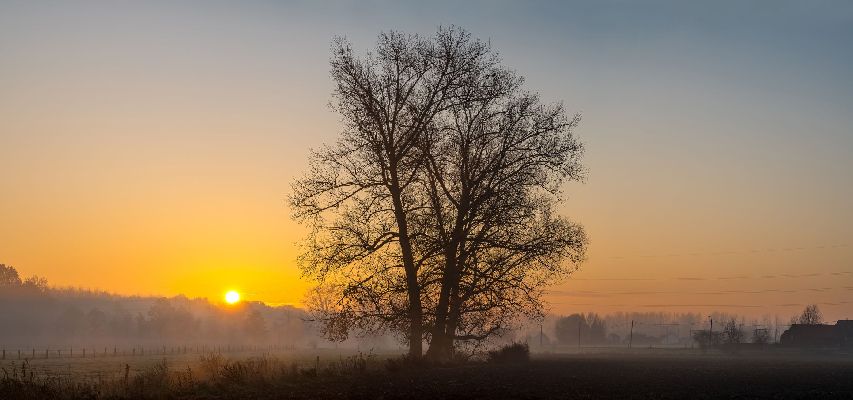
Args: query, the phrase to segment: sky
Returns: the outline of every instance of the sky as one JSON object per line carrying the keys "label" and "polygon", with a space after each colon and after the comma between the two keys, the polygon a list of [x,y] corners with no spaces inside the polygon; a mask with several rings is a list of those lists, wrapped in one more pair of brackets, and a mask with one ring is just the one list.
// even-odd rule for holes
{"label": "sky", "polygon": [[220,298],[229,289],[239,290],[245,299],[298,306],[311,282],[300,278],[297,244],[307,231],[292,221],[285,201],[292,181],[306,168],[309,149],[334,141],[342,126],[328,105],[332,88],[328,64],[333,36],[347,36],[362,53],[373,46],[378,32],[392,29],[429,35],[439,26],[458,25],[492,44],[507,65],[526,77],[526,88],[584,115],[577,133],[586,146],[587,181],[567,184],[561,213],[584,225],[590,237],[589,258],[575,275],[548,294],[552,313],[634,311],[723,311],[751,315],[792,315],[809,303],[818,303],[829,320],[853,316],[853,67],[853,2],[722,1],[708,2],[560,1],[384,2],[0,1],[0,263],[13,265],[24,275],[43,275],[54,285],[93,288],[119,293]]}

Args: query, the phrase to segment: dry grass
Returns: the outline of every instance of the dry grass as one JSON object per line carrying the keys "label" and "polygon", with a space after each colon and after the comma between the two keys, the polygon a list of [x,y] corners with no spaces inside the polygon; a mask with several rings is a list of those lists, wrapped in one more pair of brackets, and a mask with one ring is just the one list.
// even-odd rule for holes
{"label": "dry grass", "polygon": [[160,399],[203,396],[218,393],[231,397],[240,393],[269,391],[284,385],[291,385],[321,377],[352,376],[364,373],[375,359],[373,355],[360,353],[321,364],[318,357],[313,365],[307,366],[269,356],[261,356],[238,360],[229,359],[219,354],[204,354],[198,358],[195,369],[188,367],[174,368],[165,358],[131,374],[130,364],[125,364],[119,374],[108,374],[109,378],[100,377],[95,379],[69,375],[47,375],[35,373],[27,359],[0,369],[0,398],[5,400],[53,398],[58,399],[121,399],[125,398]]}
{"label": "dry grass", "polygon": [[39,376],[26,361],[0,371],[0,399],[235,399],[251,398],[262,399],[338,399],[379,398],[392,399],[447,398],[528,398],[532,399],[567,398],[853,398],[853,357],[840,354],[789,354],[785,352],[746,356],[721,353],[710,354],[675,352],[664,354],[635,352],[620,354],[539,355],[526,362],[516,362],[524,347],[516,345],[495,353],[494,359],[509,362],[473,362],[436,365],[399,359],[383,360],[371,355],[358,354],[320,363],[316,359],[303,363],[266,356],[235,360],[216,354],[208,354],[198,358],[192,366],[177,367],[165,359],[133,372],[128,364],[109,379],[83,379],[66,376]]}

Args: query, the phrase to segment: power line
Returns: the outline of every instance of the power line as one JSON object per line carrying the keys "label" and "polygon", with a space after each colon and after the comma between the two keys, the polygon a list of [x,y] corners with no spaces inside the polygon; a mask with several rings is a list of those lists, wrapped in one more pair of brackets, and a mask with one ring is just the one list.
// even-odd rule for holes
{"label": "power line", "polygon": [[681,303],[677,304],[606,304],[584,303],[565,303],[557,302],[549,304],[554,304],[566,306],[604,307],[623,307],[646,308],[662,308],[685,307],[705,307],[728,308],[755,308],[778,307],[800,307],[813,304],[828,306],[840,306],[853,304],[853,301],[844,301],[830,302],[791,303],[758,305],[752,304],[685,304]]}
{"label": "power line", "polygon": [[677,253],[650,255],[618,256],[612,256],[606,258],[610,259],[645,258],[683,257],[707,256],[730,255],[764,253],[772,253],[798,251],[802,251],[820,249],[836,249],[849,247],[849,244],[836,244],[834,245],[825,245],[806,247],[794,247],[774,248],[754,249],[746,250],[701,252],[681,253]]}
{"label": "power line", "polygon": [[609,292],[584,290],[568,291],[556,290],[548,291],[547,294],[561,296],[587,296],[591,295],[600,296],[629,295],[656,295],[660,294],[665,295],[720,295],[743,294],[760,294],[777,293],[786,294],[802,292],[825,292],[833,290],[853,290],[851,286],[834,288],[814,288],[792,289],[771,289],[749,290],[730,290],[708,291],[625,291]]}
{"label": "power line", "polygon": [[736,280],[767,279],[780,279],[778,278],[794,279],[824,276],[844,276],[853,274],[853,271],[837,271],[833,272],[822,272],[795,274],[738,275],[732,276],[704,277],[689,276],[673,277],[655,277],[633,278],[571,278],[572,281],[660,281],[667,280],[690,281]]}

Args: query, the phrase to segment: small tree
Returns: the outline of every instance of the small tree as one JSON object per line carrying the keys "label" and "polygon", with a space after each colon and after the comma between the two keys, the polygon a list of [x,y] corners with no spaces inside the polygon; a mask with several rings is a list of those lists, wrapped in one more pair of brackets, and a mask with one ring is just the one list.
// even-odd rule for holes
{"label": "small tree", "polygon": [[588,337],[589,326],[584,315],[582,314],[572,314],[572,315],[558,319],[556,322],[555,331],[557,339],[561,344],[576,344],[579,339],[578,334],[582,338]]}
{"label": "small tree", "polygon": [[806,306],[806,307],[799,316],[792,317],[792,323],[798,324],[811,325],[815,325],[823,323],[823,316],[817,305],[814,304]]}
{"label": "small tree", "polygon": [[720,343],[722,334],[719,332],[711,332],[707,330],[698,330],[693,332],[693,340],[698,344],[701,349],[718,346]]}
{"label": "small tree", "polygon": [[246,334],[251,338],[255,340],[261,340],[265,339],[268,332],[267,330],[266,321],[261,312],[257,310],[252,310],[247,316],[243,327]]}
{"label": "small tree", "polygon": [[770,336],[767,328],[758,328],[753,331],[752,342],[756,344],[768,344],[770,340]]}
{"label": "small tree", "polygon": [[723,331],[723,338],[726,344],[738,344],[742,342],[745,335],[741,327],[733,317],[725,324]]}
{"label": "small tree", "polygon": [[6,266],[5,264],[0,264],[0,287],[5,286],[20,286],[22,282],[19,275],[17,271],[14,267],[10,266]]}

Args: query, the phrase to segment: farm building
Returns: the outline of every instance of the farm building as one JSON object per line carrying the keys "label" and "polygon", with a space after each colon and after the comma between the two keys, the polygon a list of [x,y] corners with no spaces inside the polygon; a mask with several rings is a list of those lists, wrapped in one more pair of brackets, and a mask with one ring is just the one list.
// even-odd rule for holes
{"label": "farm building", "polygon": [[838,320],[835,325],[821,324],[794,324],[781,335],[780,344],[788,346],[805,347],[853,347],[853,320]]}

